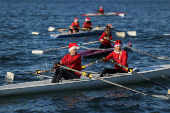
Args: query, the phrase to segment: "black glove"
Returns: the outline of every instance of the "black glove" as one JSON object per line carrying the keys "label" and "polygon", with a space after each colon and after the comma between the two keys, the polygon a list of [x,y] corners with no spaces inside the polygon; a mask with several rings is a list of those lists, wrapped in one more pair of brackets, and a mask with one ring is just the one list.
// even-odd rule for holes
{"label": "black glove", "polygon": [[117,62],[113,59],[110,59],[111,62]]}
{"label": "black glove", "polygon": [[52,72],[55,71],[56,68],[54,66],[51,70]]}
{"label": "black glove", "polygon": [[107,59],[105,58],[104,56],[102,59],[103,61]]}
{"label": "black glove", "polygon": [[60,62],[54,62],[53,64],[54,66],[59,65],[60,65]]}

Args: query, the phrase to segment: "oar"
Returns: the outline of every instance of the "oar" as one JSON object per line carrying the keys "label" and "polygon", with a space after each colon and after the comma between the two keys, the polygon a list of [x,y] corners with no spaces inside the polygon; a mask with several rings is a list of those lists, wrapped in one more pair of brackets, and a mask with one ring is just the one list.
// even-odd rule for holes
{"label": "oar", "polygon": [[[65,28],[61,29],[58,29],[58,31],[61,31],[71,29],[69,28]],[[78,27],[79,29],[83,29],[87,30],[89,28],[82,28]]]}
{"label": "oar", "polygon": [[170,34],[164,34],[165,36],[169,36]]}
{"label": "oar", "polygon": [[[33,73],[39,74],[51,71],[52,70],[47,70],[43,71],[39,70],[37,70],[34,72],[22,73],[18,74],[14,74],[11,72],[7,72],[7,73],[5,77],[6,78],[12,80],[14,79],[14,76],[19,75],[28,75],[35,74]],[[42,75],[49,78],[51,77],[48,76]]]}
{"label": "oar", "polygon": [[[130,36],[137,36],[136,31],[127,31],[127,34]],[[115,33],[117,34],[116,35],[123,38],[125,37],[125,32],[121,32],[119,31]]]}
{"label": "oar", "polygon": [[[127,48],[138,51],[139,52],[143,53],[154,58],[159,59],[166,60],[170,60],[168,57],[158,57],[153,55],[140,50],[133,48],[129,46],[126,46]],[[111,40],[109,41],[111,41],[115,43],[115,41]]]}
{"label": "oar", "polygon": [[154,58],[159,59],[166,60],[170,60],[168,57],[158,57],[153,55],[140,50],[133,48],[129,46],[126,47],[137,51],[145,54]]}
{"label": "oar", "polygon": [[[58,29],[58,31],[61,31],[71,29],[69,28],[61,28],[63,29]],[[91,27],[95,27],[101,29],[101,27],[97,26],[89,26]],[[85,29],[85,30],[89,28],[83,28],[77,27],[80,29]]]}
{"label": "oar", "polygon": [[52,49],[46,50],[32,50],[32,54],[41,54],[48,51],[51,51],[59,49],[68,48],[70,46],[64,46],[66,47],[61,47]]}
{"label": "oar", "polygon": [[[48,51],[51,51],[59,49],[68,48],[70,46],[63,46],[65,47],[61,47],[47,50],[32,50],[32,54],[41,54]],[[92,41],[94,42],[90,42],[78,44],[79,46],[83,45],[90,44],[98,42],[101,42],[99,41]]]}
{"label": "oar", "polygon": [[[54,31],[56,29],[53,27],[49,27],[48,30],[50,32]],[[39,35],[41,33],[37,32],[32,32],[33,35]],[[44,33],[46,32],[41,32]]]}
{"label": "oar", "polygon": [[105,80],[98,77],[94,76],[89,73],[84,72],[80,71],[70,68],[60,65],[56,65],[66,69],[76,72],[77,72],[85,76],[90,78],[94,78],[105,82],[119,87],[132,91],[143,95],[146,96],[150,96],[159,98],[164,99],[168,99],[170,98],[163,95],[150,95],[136,90],[126,87],[116,83]]}
{"label": "oar", "polygon": [[165,87],[160,84],[157,83],[150,79],[145,77],[138,73],[129,68],[122,65],[113,60],[111,61],[113,62],[121,67],[125,69],[133,74],[133,73],[145,79],[146,80],[151,82],[167,90],[168,90],[168,94],[170,94],[170,89],[169,89]]}
{"label": "oar", "polygon": [[83,69],[89,66],[102,61],[105,59],[101,59],[99,60],[98,60],[94,62],[92,62],[88,64],[82,66],[82,70]]}

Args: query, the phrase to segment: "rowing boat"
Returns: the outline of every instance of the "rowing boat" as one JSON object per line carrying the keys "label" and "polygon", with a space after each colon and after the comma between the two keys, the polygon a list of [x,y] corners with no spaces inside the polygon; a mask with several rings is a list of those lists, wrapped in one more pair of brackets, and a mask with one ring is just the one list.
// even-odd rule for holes
{"label": "rowing boat", "polygon": [[104,16],[113,15],[117,15],[122,16],[120,15],[124,16],[123,15],[128,13],[118,12],[109,12],[111,13],[102,14],[96,13],[84,14],[81,16]]}
{"label": "rowing boat", "polygon": [[[47,79],[42,81],[36,81],[23,83],[13,84],[6,85],[0,86],[0,96],[18,95],[23,94],[39,93],[48,92],[57,92],[61,91],[78,90],[96,88],[109,86],[107,85],[111,85],[107,83],[94,78],[90,78],[83,76],[79,79],[65,80],[63,80],[58,83],[51,83],[51,79]],[[160,78],[162,76],[166,76],[164,77],[170,76],[170,65],[157,65],[155,66],[145,67],[141,67],[137,68],[140,70],[138,73],[145,77],[152,79]],[[101,77],[102,79],[110,81],[115,83],[122,84],[127,84],[138,83],[146,80],[143,78],[134,74],[128,73],[115,73],[117,74],[108,75],[104,77]],[[99,74],[91,74],[94,76],[99,77]]]}
{"label": "rowing boat", "polygon": [[[89,50],[82,51],[77,54],[81,55],[82,58],[92,58],[93,57],[94,58],[102,56],[105,57],[106,56],[113,51],[114,47],[112,44],[112,48],[105,49],[101,50],[103,49],[99,50],[101,49],[94,49],[90,48],[92,49],[89,48]],[[128,50],[128,48],[126,46],[132,47],[131,43],[123,45],[124,50]]]}
{"label": "rowing boat", "polygon": [[[104,32],[105,28],[106,27],[102,27],[100,28],[93,28],[92,30],[86,31],[80,31],[75,33],[69,34],[69,32],[63,32],[59,34],[52,34],[49,36],[53,39],[67,37],[78,37],[85,36],[96,35],[100,35]],[[111,30],[114,30],[114,26],[111,26]]]}

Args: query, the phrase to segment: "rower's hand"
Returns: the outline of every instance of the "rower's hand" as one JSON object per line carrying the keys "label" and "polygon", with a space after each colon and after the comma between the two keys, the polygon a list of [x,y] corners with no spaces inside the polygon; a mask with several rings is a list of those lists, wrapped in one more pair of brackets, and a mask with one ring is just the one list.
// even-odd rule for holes
{"label": "rower's hand", "polygon": [[101,40],[101,42],[105,40],[101,39],[100,42]]}
{"label": "rower's hand", "polygon": [[71,29],[73,29],[73,26],[70,26]]}
{"label": "rower's hand", "polygon": [[117,62],[113,59],[110,59],[111,62]]}
{"label": "rower's hand", "polygon": [[51,70],[52,72],[55,71],[56,68],[54,66]]}
{"label": "rower's hand", "polygon": [[54,62],[53,65],[55,66],[60,65],[60,62]]}
{"label": "rower's hand", "polygon": [[107,37],[104,37],[105,40],[107,40]]}
{"label": "rower's hand", "polygon": [[106,59],[106,57],[102,57],[102,60],[105,61]]}

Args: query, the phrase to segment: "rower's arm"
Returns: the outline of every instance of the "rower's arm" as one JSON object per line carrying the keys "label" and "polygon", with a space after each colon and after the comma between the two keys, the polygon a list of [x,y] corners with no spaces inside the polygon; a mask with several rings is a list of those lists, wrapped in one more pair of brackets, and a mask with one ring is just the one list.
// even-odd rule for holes
{"label": "rower's arm", "polygon": [[61,60],[63,66],[64,65],[70,65],[75,64],[81,61],[81,56],[79,55],[77,55],[73,58],[75,59],[67,60]]}
{"label": "rower's arm", "polygon": [[106,62],[112,58],[115,58],[113,56],[113,52],[111,53],[107,56],[103,62]]}

